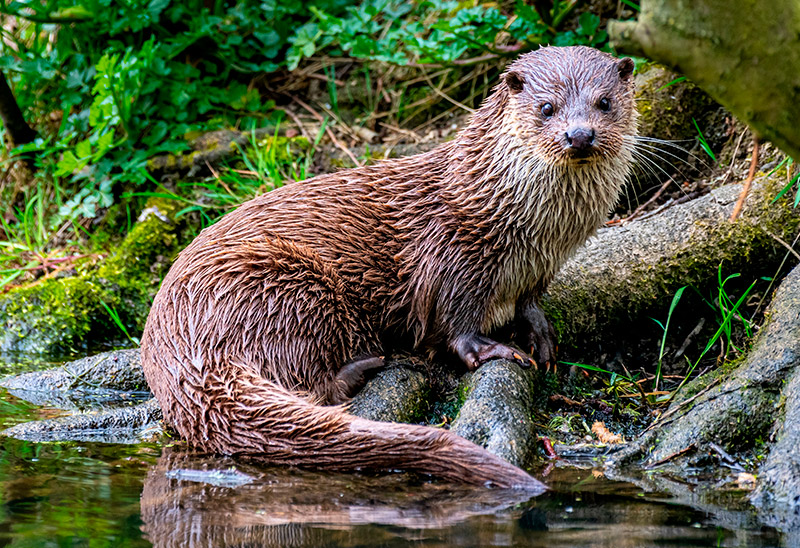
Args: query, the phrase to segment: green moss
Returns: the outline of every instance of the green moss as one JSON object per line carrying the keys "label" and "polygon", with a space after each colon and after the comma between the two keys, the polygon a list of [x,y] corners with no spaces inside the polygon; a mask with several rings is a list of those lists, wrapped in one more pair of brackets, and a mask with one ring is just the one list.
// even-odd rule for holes
{"label": "green moss", "polygon": [[549,320],[556,334],[556,340],[561,341],[565,332],[566,327],[564,314],[562,310],[556,307],[550,301],[542,301],[540,305],[545,315]]}
{"label": "green moss", "polygon": [[70,350],[93,328],[93,317],[102,288],[96,283],[78,278],[67,278],[63,279],[49,279],[10,291],[0,299],[0,351],[16,350],[30,352],[61,352]]}
{"label": "green moss", "polygon": [[[603,286],[559,288],[562,299],[553,299],[551,294],[541,303],[554,325],[563,348],[569,349],[617,338],[620,329],[630,329],[631,318],[647,316],[664,317],[675,292],[682,286],[691,285],[703,294],[716,288],[717,281],[716,272],[721,264],[724,272],[741,274],[742,279],[755,279],[776,268],[785,255],[785,249],[774,239],[773,235],[790,242],[800,229],[800,210],[794,209],[790,196],[772,204],[773,199],[785,184],[785,179],[774,173],[757,191],[750,194],[741,217],[735,223],[715,221],[710,230],[700,226],[707,221],[697,221],[695,225],[703,235],[670,256],[661,257],[656,264],[641,263],[634,267],[620,280],[610,277]],[[759,254],[757,262],[750,257],[755,253]]]}
{"label": "green moss", "polygon": [[276,160],[280,162],[289,162],[295,159],[298,154],[310,151],[313,147],[312,143],[307,138],[300,136],[288,138],[281,136],[273,136],[257,141],[257,145],[265,149],[275,148],[276,156]]}
{"label": "green moss", "polygon": [[174,218],[178,203],[167,200],[151,200],[145,210],[153,212],[135,226],[113,255],[101,263],[99,267],[74,277],[42,280],[32,284],[14,289],[0,297],[0,351],[20,351],[41,353],[62,352],[85,347],[89,344],[120,337],[118,328],[113,324],[101,302],[117,310],[124,323],[135,332],[142,329],[153,296],[174,255],[177,242],[174,223],[161,220],[159,216],[167,219]]}
{"label": "green moss", "polygon": [[431,406],[429,399],[426,403],[425,413],[418,422],[429,424],[439,424],[446,419],[453,420],[457,417],[467,398],[471,389],[467,378],[470,375],[464,375],[461,379],[454,393],[441,400],[435,400]]}
{"label": "green moss", "polygon": [[701,127],[707,125],[701,122],[712,112],[718,109],[719,105],[697,86],[685,80],[671,83],[679,76],[658,65],[650,63],[639,69],[636,79],[636,92],[640,134],[671,140],[694,139],[697,135],[697,131],[692,121],[693,117],[700,122]]}
{"label": "green moss", "polygon": [[127,277],[138,277],[147,276],[151,271],[152,265],[158,263],[165,250],[172,249],[178,241],[173,229],[175,224],[172,220],[179,209],[179,202],[167,199],[153,199],[148,202],[144,211],[146,216],[142,221],[137,222],[115,254],[110,257],[98,268],[98,277],[113,279],[119,277],[124,273]]}

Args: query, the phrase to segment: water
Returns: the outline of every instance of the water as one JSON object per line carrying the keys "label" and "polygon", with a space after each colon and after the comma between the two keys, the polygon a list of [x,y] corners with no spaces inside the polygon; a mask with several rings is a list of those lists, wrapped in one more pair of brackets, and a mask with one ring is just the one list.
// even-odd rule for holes
{"label": "water", "polygon": [[[87,443],[33,443],[0,437],[0,545],[20,547],[54,546],[121,547],[152,546],[176,547],[265,546],[270,547],[455,546],[606,547],[690,546],[759,547],[792,545],[774,530],[760,526],[740,495],[708,497],[694,491],[694,487],[677,481],[659,486],[671,495],[652,494],[647,478],[638,484],[611,480],[595,469],[556,465],[537,471],[552,491],[531,501],[519,493],[467,488],[422,481],[401,473],[381,476],[323,474],[268,468],[230,459],[194,454],[181,447]],[[56,410],[25,403],[2,391],[0,395],[0,428],[61,413]]]}

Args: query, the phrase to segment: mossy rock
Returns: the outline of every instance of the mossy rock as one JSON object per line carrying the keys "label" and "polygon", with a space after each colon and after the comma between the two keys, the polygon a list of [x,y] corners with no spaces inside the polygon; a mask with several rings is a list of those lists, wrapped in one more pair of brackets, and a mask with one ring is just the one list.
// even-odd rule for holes
{"label": "mossy rock", "polygon": [[714,162],[698,143],[701,135],[716,156],[730,138],[726,121],[727,112],[700,88],[663,67],[649,62],[638,69],[636,77],[636,103],[639,113],[638,128],[640,137],[659,140],[640,140],[637,147],[641,157],[637,161],[639,168],[635,170],[634,183],[642,188],[658,186],[677,173],[682,178],[692,178],[693,172],[706,172]]}
{"label": "mossy rock", "polygon": [[178,203],[168,200],[151,200],[137,223],[115,252],[96,268],[71,277],[46,279],[13,289],[0,297],[0,352],[59,353],[81,349],[120,337],[121,333],[102,303],[117,312],[121,320],[132,336],[143,328],[151,301],[176,252],[178,243],[173,219],[178,207]]}
{"label": "mossy rock", "polygon": [[148,160],[147,170],[155,175],[180,174],[192,177],[206,171],[208,165],[216,165],[240,155],[241,151],[253,147],[265,149],[274,146],[276,161],[286,161],[311,149],[314,145],[306,138],[301,136],[289,138],[273,135],[274,130],[270,128],[261,128],[252,132],[232,130],[216,130],[199,135],[191,140],[191,151],[156,156]]}
{"label": "mossy rock", "polygon": [[768,176],[759,175],[754,183],[741,214],[735,223],[729,220],[742,185],[732,184],[716,189],[708,195],[665,211],[659,215],[620,226],[602,229],[567,261],[548,288],[541,305],[549,313],[563,350],[575,351],[601,347],[607,342],[618,342],[622,336],[640,340],[656,323],[639,321],[641,317],[663,318],[677,290],[683,286],[692,286],[703,296],[717,287],[718,270],[738,272],[743,280],[754,279],[778,269],[787,252],[780,241],[791,241],[800,227],[800,212],[787,197],[772,203],[785,183],[779,172]]}
{"label": "mossy rock", "polygon": [[636,77],[636,90],[637,108],[639,112],[639,134],[671,141],[680,141],[693,140],[699,135],[693,120],[705,131],[707,119],[717,113],[721,107],[716,102],[697,86],[665,68],[659,65],[650,63],[639,68]]}

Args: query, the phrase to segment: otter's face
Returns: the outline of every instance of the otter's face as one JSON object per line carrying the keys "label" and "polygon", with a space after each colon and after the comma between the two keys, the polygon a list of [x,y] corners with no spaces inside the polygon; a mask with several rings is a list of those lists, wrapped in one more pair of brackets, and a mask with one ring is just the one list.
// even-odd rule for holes
{"label": "otter's face", "polygon": [[633,96],[632,74],[634,66],[631,58],[617,59],[610,55],[587,47],[554,48],[548,47],[524,56],[513,63],[503,78],[508,90],[510,111],[515,121],[512,131],[525,142],[535,147],[535,155],[553,164],[579,165],[618,156],[625,150],[624,136],[636,135],[636,114]]}

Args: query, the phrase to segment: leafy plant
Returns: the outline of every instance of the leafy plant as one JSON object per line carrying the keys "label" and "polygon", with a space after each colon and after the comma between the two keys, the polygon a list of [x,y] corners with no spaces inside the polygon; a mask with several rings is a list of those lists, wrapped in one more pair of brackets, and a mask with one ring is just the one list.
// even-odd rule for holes
{"label": "leafy plant", "polygon": [[79,258],[84,255],[65,255],[60,252],[52,252],[48,248],[57,232],[49,220],[47,213],[47,198],[43,185],[39,184],[31,196],[25,200],[24,207],[15,208],[7,217],[0,215],[0,288],[25,276],[33,276],[46,273],[50,270]]}
{"label": "leafy plant", "polygon": [[[795,186],[800,178],[800,171],[792,177],[788,177],[789,181],[778,193],[773,200],[772,203],[774,203],[786,194],[791,188]],[[767,175],[769,176],[773,174],[785,164],[786,166],[787,174],[791,173],[793,162],[792,158],[787,156]],[[796,208],[800,202],[800,186],[798,186],[795,196],[793,206]]]}
{"label": "leafy plant", "polygon": [[683,286],[677,290],[670,305],[666,321],[663,325],[658,319],[650,318],[659,325],[663,332],[659,352],[655,381],[654,382],[654,391],[658,391],[659,384],[661,379],[662,360],[664,356],[665,344],[671,318],[675,308],[687,286]]}
{"label": "leafy plant", "polygon": [[701,147],[712,160],[716,165],[717,160],[710,146],[707,142],[695,119],[692,117],[692,121],[698,133],[698,141]]}
{"label": "leafy plant", "polygon": [[754,280],[734,303],[723,287],[729,280],[741,276],[737,274],[731,275],[722,280],[721,265],[718,270],[718,296],[717,300],[722,317],[719,322],[719,326],[715,333],[708,341],[705,347],[693,364],[686,358],[690,366],[685,376],[679,385],[673,392],[667,401],[671,402],[688,381],[694,371],[701,361],[721,337],[725,337],[728,343],[728,347],[734,347],[731,336],[733,323],[738,318],[745,326],[746,332],[751,334],[749,321],[739,311],[742,305],[746,300],[759,280]]}
{"label": "leafy plant", "polygon": [[578,2],[555,2],[551,11],[543,15],[520,0],[511,11],[504,12],[495,4],[468,5],[451,0],[429,0],[421,2],[406,2],[395,0],[366,0],[355,6],[347,6],[342,14],[315,4],[308,7],[314,18],[298,28],[294,36],[288,37],[287,67],[291,70],[297,67],[301,60],[324,52],[334,56],[347,54],[353,57],[403,65],[411,63],[427,63],[450,64],[463,57],[485,54],[503,55],[510,51],[504,43],[510,41],[529,45],[548,43],[563,45],[579,44],[602,45],[607,41],[607,33],[599,28],[600,18],[588,12],[581,14],[576,31],[556,32],[576,6]]}
{"label": "leafy plant", "polygon": [[[0,27],[0,69],[6,75],[27,121],[39,132],[37,140],[5,152],[4,165],[21,158],[34,158],[35,180],[48,200],[31,205],[41,225],[69,228],[73,222],[95,218],[121,199],[162,192],[149,168],[153,156],[188,153],[193,136],[215,129],[235,127],[278,127],[283,114],[268,97],[264,74],[294,69],[312,56],[347,56],[371,63],[456,65],[475,63],[516,53],[543,43],[604,45],[607,37],[597,16],[587,12],[572,18],[580,2],[553,2],[551,8],[539,11],[523,2],[477,3],[448,0],[361,0],[315,0],[305,3],[271,0],[222,2],[147,0],[11,0],[0,5],[0,14],[14,23]],[[200,200],[183,194],[188,212],[197,211],[213,223],[215,202],[229,200],[227,208],[256,188],[266,190],[280,184],[281,178],[304,179],[310,158],[289,164],[254,156],[250,146],[245,158],[245,169],[224,168],[214,179],[193,183],[202,194]],[[324,62],[331,113],[338,121],[341,98],[335,82],[337,66]],[[33,255],[6,244],[4,252],[16,254],[0,281],[19,272]],[[398,90],[400,118],[407,107],[416,116],[423,107],[406,87]],[[374,112],[383,95],[373,89],[370,68],[365,64],[367,106]],[[3,228],[8,243],[23,237],[25,224],[10,220]],[[20,193],[0,187],[0,194],[10,204],[18,200]],[[45,257],[48,243],[36,251]]]}
{"label": "leafy plant", "polygon": [[590,12],[584,12],[579,17],[578,22],[578,26],[575,31],[569,31],[556,35],[553,45],[564,46],[579,44],[589,45],[595,47],[600,46],[608,40],[608,36],[605,30],[600,28],[600,17]]}

